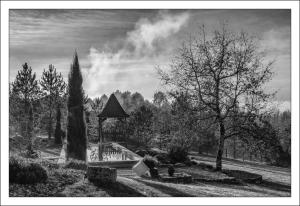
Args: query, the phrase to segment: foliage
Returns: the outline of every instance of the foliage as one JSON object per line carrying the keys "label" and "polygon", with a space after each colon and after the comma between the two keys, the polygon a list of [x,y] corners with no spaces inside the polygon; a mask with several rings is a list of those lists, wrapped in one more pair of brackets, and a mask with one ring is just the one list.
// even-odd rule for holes
{"label": "foliage", "polygon": [[33,184],[38,182],[42,182],[46,181],[48,177],[47,174],[46,170],[40,165],[36,163],[28,163],[24,160],[20,158],[12,156],[9,160],[9,181],[10,183],[29,184]]}
{"label": "foliage", "polygon": [[169,158],[170,158],[172,163],[183,162],[185,162],[187,160],[188,156],[188,149],[185,147],[181,145],[179,145],[175,143],[171,143],[169,146],[168,151]]}
{"label": "foliage", "polygon": [[244,134],[243,135],[243,140],[247,145],[252,147],[260,153],[266,161],[271,164],[281,166],[289,166],[291,161],[289,151],[284,151],[280,142],[278,135],[278,133],[271,124],[266,117],[262,116],[260,118],[250,119],[249,120],[248,124],[242,127],[239,127],[240,133]]}
{"label": "foliage", "polygon": [[22,100],[26,103],[27,103],[37,98],[38,98],[39,92],[38,82],[37,82],[35,73],[32,73],[32,71],[31,66],[30,68],[26,62],[23,66],[22,70],[19,70],[15,80],[12,84],[12,92],[15,94]]}
{"label": "foliage", "polygon": [[58,105],[58,97],[63,96],[65,92],[66,85],[61,74],[56,72],[56,68],[52,65],[50,63],[48,71],[47,69],[47,71],[44,69],[40,82],[41,87],[43,92],[42,95],[47,98],[47,102],[48,106],[47,111],[49,112],[48,121],[48,138],[51,138],[52,132],[52,122],[53,122],[52,118],[53,107],[57,105]]}
{"label": "foliage", "polygon": [[70,168],[78,170],[85,170],[87,169],[87,165],[86,162],[74,159],[70,159],[72,160],[68,160],[64,167],[65,168]]}
{"label": "foliage", "polygon": [[152,178],[158,178],[159,176],[157,167],[156,167],[158,164],[157,160],[151,156],[147,155],[145,157],[144,155],[143,161],[147,166],[150,170],[150,174]]}
{"label": "foliage", "polygon": [[167,96],[165,95],[166,94],[160,91],[158,91],[154,93],[154,97],[153,102],[156,106],[161,107],[165,104],[167,104],[168,103]]}
{"label": "foliage", "polygon": [[143,161],[147,166],[150,170],[157,166],[158,163],[156,159],[151,156],[147,155],[145,155],[143,159]]}
{"label": "foliage", "polygon": [[171,164],[168,168],[168,173],[170,177],[171,175],[171,178],[174,174],[175,170],[173,166]]}
{"label": "foliage", "polygon": [[144,145],[149,146],[149,144],[153,137],[152,127],[152,123],[153,113],[150,108],[145,105],[143,105],[140,107],[132,113],[131,112],[129,123],[130,126],[133,131],[131,133],[133,134],[133,138]]}
{"label": "foliage", "polygon": [[83,106],[84,100],[84,94],[82,86],[82,77],[79,64],[77,53],[75,52],[73,63],[69,74],[68,85],[68,99],[67,104],[68,108],[67,127],[67,158],[73,158],[86,161],[87,136],[86,126]]}
{"label": "foliage", "polygon": [[55,137],[55,143],[57,144],[61,144],[62,140],[62,136],[61,121],[61,111],[59,107],[60,106],[57,106],[56,117],[56,122]]}
{"label": "foliage", "polygon": [[[16,119],[18,124],[20,125],[21,134],[25,136],[26,135],[26,136],[29,134],[26,134],[28,125],[27,122],[30,119],[29,114],[30,104],[31,104],[37,99],[38,99],[40,93],[37,80],[36,79],[36,74],[32,73],[32,69],[25,62],[22,69],[18,71],[18,73],[15,80],[14,81],[11,85],[10,98],[10,100],[12,100],[13,105],[17,106],[17,108],[11,108],[12,112],[10,112],[11,115],[14,110],[15,111],[20,113],[14,113],[17,117]],[[19,103],[15,102],[19,100]]]}

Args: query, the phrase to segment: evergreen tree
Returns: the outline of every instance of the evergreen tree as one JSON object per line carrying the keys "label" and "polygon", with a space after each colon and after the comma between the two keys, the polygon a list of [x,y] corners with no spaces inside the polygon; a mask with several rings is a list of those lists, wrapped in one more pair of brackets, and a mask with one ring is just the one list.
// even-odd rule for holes
{"label": "evergreen tree", "polygon": [[21,102],[23,107],[22,111],[20,111],[19,115],[20,115],[18,119],[20,120],[21,125],[21,134],[27,136],[27,126],[29,119],[29,113],[30,105],[33,101],[37,99],[40,93],[39,90],[38,83],[36,79],[36,74],[32,72],[31,66],[30,68],[26,62],[23,66],[22,70],[18,71],[18,73],[15,80],[12,84],[12,90],[11,95],[12,95]]}
{"label": "evergreen tree", "polygon": [[86,161],[86,153],[87,141],[86,126],[84,114],[84,106],[83,108],[84,100],[84,92],[82,86],[82,75],[80,69],[77,53],[75,53],[73,60],[73,64],[71,65],[71,69],[69,74],[68,85],[68,96],[67,105],[68,109],[67,126],[67,139],[68,143],[67,148],[67,158],[73,158],[82,160]]}
{"label": "evergreen tree", "polygon": [[57,103],[58,97],[63,95],[65,92],[66,85],[61,74],[56,72],[56,68],[52,65],[49,65],[49,69],[48,70],[44,70],[43,73],[40,83],[41,86],[43,91],[43,96],[47,97],[48,109],[49,114],[48,119],[48,138],[50,139],[52,135],[52,125],[53,119],[52,112],[53,114],[53,109]]}

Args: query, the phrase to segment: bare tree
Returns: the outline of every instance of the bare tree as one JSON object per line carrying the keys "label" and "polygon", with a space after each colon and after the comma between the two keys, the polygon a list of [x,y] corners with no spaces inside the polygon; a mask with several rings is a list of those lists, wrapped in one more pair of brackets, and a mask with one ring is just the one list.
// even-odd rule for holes
{"label": "bare tree", "polygon": [[[224,146],[224,141],[228,138],[238,134],[230,120],[236,115],[243,115],[245,120],[250,116],[256,115],[266,101],[271,95],[264,92],[263,85],[272,78],[271,68],[272,62],[264,64],[264,55],[260,51],[256,40],[245,32],[235,33],[229,31],[226,25],[223,25],[222,29],[214,31],[210,38],[207,38],[206,32],[204,26],[200,29],[199,38],[190,38],[180,49],[173,61],[169,72],[163,72],[161,68],[157,68],[163,82],[168,86],[172,94],[175,95],[180,91],[188,93],[193,103],[193,110],[198,111],[206,111],[209,116],[204,119],[211,118],[213,123],[218,125],[219,131],[219,143],[216,161],[216,170],[222,170],[222,158]],[[235,112],[240,109],[244,112]]]}

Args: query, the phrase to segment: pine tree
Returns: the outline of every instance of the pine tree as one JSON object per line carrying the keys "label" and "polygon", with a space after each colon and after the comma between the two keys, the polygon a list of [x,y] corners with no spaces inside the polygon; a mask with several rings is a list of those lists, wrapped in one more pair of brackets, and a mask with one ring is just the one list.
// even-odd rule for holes
{"label": "pine tree", "polygon": [[61,129],[61,111],[59,105],[57,106],[56,117],[56,122],[55,137],[55,143],[57,144],[61,144],[61,138],[62,134]]}
{"label": "pine tree", "polygon": [[83,103],[84,105],[84,92],[82,86],[82,77],[77,54],[76,51],[73,60],[73,64],[71,65],[71,69],[69,74],[68,85],[68,96],[67,105],[68,109],[67,126],[67,143],[68,141],[67,150],[67,158],[73,158],[86,161],[86,154],[87,140],[86,127]]}
{"label": "pine tree", "polygon": [[65,92],[66,85],[61,74],[56,72],[56,68],[52,65],[49,65],[49,69],[48,70],[44,70],[43,73],[40,83],[41,86],[43,91],[43,96],[47,97],[48,107],[49,116],[48,117],[48,138],[50,139],[52,135],[52,131],[53,115],[52,117],[53,109],[58,103],[57,101],[59,97],[63,95]]}
{"label": "pine tree", "polygon": [[16,98],[20,100],[23,106],[23,107],[22,111],[18,114],[20,115],[18,119],[20,120],[21,125],[21,134],[25,136],[27,136],[27,125],[29,120],[29,116],[30,104],[39,97],[40,92],[39,90],[38,83],[36,79],[36,74],[32,72],[31,66],[30,68],[26,62],[23,66],[22,64],[22,70],[18,71],[18,73],[15,80],[12,84],[12,93],[15,97]]}

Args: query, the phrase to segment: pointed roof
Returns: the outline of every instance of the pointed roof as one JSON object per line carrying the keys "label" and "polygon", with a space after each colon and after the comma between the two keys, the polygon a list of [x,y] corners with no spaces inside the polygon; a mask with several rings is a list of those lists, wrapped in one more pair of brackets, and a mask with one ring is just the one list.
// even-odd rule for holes
{"label": "pointed roof", "polygon": [[122,118],[130,116],[124,111],[124,109],[122,107],[114,94],[111,94],[106,104],[105,105],[104,109],[102,111],[98,116],[98,117],[107,118]]}

